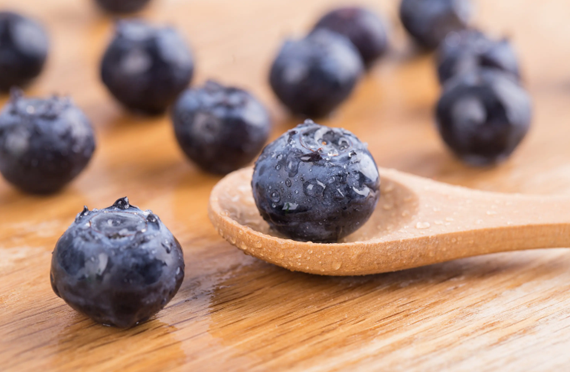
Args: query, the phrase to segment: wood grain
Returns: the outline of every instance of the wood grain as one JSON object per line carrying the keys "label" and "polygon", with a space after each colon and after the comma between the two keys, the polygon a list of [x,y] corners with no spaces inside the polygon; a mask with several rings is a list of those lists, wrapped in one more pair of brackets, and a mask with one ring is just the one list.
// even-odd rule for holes
{"label": "wood grain", "polygon": [[[323,371],[417,370],[421,371],[566,370],[570,359],[570,255],[566,249],[499,254],[461,260],[401,272],[363,277],[328,278],[290,272],[245,255],[221,239],[207,220],[208,193],[219,178],[205,174],[186,161],[176,146],[168,117],[148,118],[127,114],[110,99],[98,79],[97,64],[111,32],[111,20],[92,7],[89,0],[0,0],[0,7],[21,10],[44,21],[50,30],[53,47],[47,70],[28,92],[32,94],[67,93],[84,109],[96,127],[99,146],[91,166],[75,183],[58,195],[40,198],[23,194],[0,182],[0,371],[70,370],[135,371],[181,370],[244,371],[284,370]],[[396,0],[361,1],[387,14],[393,22],[394,51],[368,74],[348,103],[322,124],[344,127],[367,141],[379,165],[482,190],[547,194],[570,194],[570,122],[570,43],[569,3],[565,0],[478,0],[478,24],[489,31],[511,35],[523,61],[525,80],[536,105],[532,133],[509,162],[492,169],[469,169],[453,159],[442,146],[433,125],[432,108],[439,93],[431,56],[415,54],[395,18]],[[85,203],[92,208],[105,207],[124,194],[139,207],[153,209],[177,236],[185,251],[187,275],[179,294],[155,319],[128,331],[102,327],[73,311],[51,292],[48,276],[53,245]],[[276,122],[274,137],[297,123],[277,104],[266,83],[267,68],[283,36],[303,33],[320,13],[338,2],[326,0],[157,0],[142,16],[178,26],[193,44],[198,60],[198,84],[211,77],[250,89],[269,106]]]}

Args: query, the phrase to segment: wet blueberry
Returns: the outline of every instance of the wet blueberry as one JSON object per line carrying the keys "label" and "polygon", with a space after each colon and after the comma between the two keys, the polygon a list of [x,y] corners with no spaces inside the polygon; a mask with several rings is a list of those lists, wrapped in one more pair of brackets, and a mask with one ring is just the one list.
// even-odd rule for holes
{"label": "wet blueberry", "polygon": [[257,99],[247,92],[241,89],[223,86],[213,81],[208,81],[203,87],[188,89],[181,95],[173,107],[172,116],[176,137],[182,149],[188,157],[206,171],[224,174],[240,168],[250,163],[263,147],[267,140],[271,129],[271,119],[266,109]]}
{"label": "wet blueberry", "polygon": [[74,222],[58,241],[52,256],[50,279],[54,292],[73,308],[100,323],[120,327],[130,327],[148,319],[162,309],[176,294],[183,280],[185,266],[181,247],[177,240],[156,215],[149,211],[145,212],[130,204],[126,197],[116,201],[113,206],[100,210],[89,211],[86,206],[77,216]]}
{"label": "wet blueberry", "polygon": [[293,113],[306,116],[322,117],[328,114],[338,106],[350,95],[363,72],[363,65],[357,50],[349,40],[341,35],[324,29],[317,29],[303,39],[293,41],[289,40],[285,42],[272,66],[270,74],[270,84],[277,96]]}
{"label": "wet blueberry", "polygon": [[162,113],[190,83],[194,68],[194,61],[191,51],[179,33],[171,27],[154,27],[139,20],[121,21],[117,24],[116,35],[105,52],[101,65],[101,74],[103,82],[118,101],[131,110],[152,114]]}
{"label": "wet blueberry", "polygon": [[261,215],[273,229],[292,239],[304,241],[325,242],[335,242],[360,228],[368,219],[374,210],[380,195],[379,186],[380,179],[376,164],[366,145],[351,133],[343,129],[325,127],[309,120],[284,134],[265,148],[256,163],[252,180],[253,196]]}
{"label": "wet blueberry", "polygon": [[106,11],[114,13],[131,13],[136,12],[140,10],[146,6],[151,0],[96,0],[97,4]]}
{"label": "wet blueberry", "polygon": [[463,31],[450,33],[444,40],[439,47],[438,60],[438,75],[439,79],[442,83],[456,75],[465,73],[478,68],[494,69],[509,73],[518,79],[520,77],[519,72],[519,65],[517,56],[511,44],[507,39],[497,40],[491,39],[480,31],[474,30],[465,30]]}
{"label": "wet blueberry", "polygon": [[455,77],[445,84],[443,94],[438,103],[436,112],[439,131],[444,141],[453,152],[462,160],[473,165],[487,165],[499,162],[507,158],[515,149],[527,134],[531,121],[531,100],[526,92],[511,75],[492,70],[479,70]]}
{"label": "wet blueberry", "polygon": [[31,193],[52,193],[62,188],[77,176],[88,164],[95,149],[94,133],[89,120],[85,115],[70,99],[54,96],[46,99],[23,97],[20,91],[13,91],[11,99],[0,113],[0,171],[6,180],[18,188]]}
{"label": "wet blueberry", "polygon": [[388,40],[388,33],[385,21],[376,14],[366,8],[358,7],[342,7],[333,10],[323,16],[315,25],[315,29],[320,29],[322,28],[339,33],[348,38],[358,50],[361,57],[365,65],[369,66],[382,55],[387,51],[389,45]]}
{"label": "wet blueberry", "polygon": [[43,27],[35,21],[12,12],[0,12],[0,91],[8,91],[12,86],[24,87],[40,74],[44,66],[48,52],[48,37]]}
{"label": "wet blueberry", "polygon": [[400,4],[400,18],[405,28],[415,41],[424,48],[431,49],[435,49],[450,32],[466,29],[473,13],[473,8],[471,0],[402,0]]}

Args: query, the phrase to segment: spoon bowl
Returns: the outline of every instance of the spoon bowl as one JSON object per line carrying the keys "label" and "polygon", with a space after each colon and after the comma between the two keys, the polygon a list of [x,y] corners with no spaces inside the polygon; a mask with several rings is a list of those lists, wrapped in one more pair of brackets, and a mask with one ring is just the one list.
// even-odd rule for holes
{"label": "spoon bowl", "polygon": [[542,248],[570,247],[570,196],[536,196],[484,192],[445,184],[390,169],[379,168],[382,182],[380,200],[371,218],[359,230],[336,243],[318,243],[294,241],[275,232],[261,217],[254,202],[251,187],[252,167],[230,173],[215,186],[210,196],[209,217],[221,236],[247,254],[293,271],[332,276],[365,275],[402,270],[467,257],[498,252]]}

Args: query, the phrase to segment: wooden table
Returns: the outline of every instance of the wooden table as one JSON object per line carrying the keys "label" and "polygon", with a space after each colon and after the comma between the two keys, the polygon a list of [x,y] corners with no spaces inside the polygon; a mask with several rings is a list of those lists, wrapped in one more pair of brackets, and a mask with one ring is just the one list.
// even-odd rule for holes
{"label": "wooden table", "polygon": [[[108,95],[98,79],[98,61],[111,33],[111,20],[97,11],[88,0],[0,0],[0,7],[21,10],[44,21],[50,30],[53,49],[46,71],[28,93],[42,95],[57,92],[70,94],[92,119],[98,136],[98,149],[89,169],[62,193],[46,198],[22,194],[0,180],[0,371],[80,370],[123,371],[157,370],[270,371],[388,370],[419,371],[567,370],[570,359],[570,253],[564,249],[490,255],[389,274],[349,278],[320,277],[290,272],[245,255],[221,239],[207,219],[207,198],[218,178],[201,172],[185,159],[176,145],[168,117],[146,118],[125,113]],[[321,123],[348,128],[369,144],[378,164],[447,182],[487,190],[544,194],[570,193],[570,29],[568,0],[479,0],[477,24],[489,31],[511,35],[524,63],[525,81],[536,103],[534,126],[527,140],[507,163],[492,169],[471,169],[454,160],[443,147],[434,128],[432,114],[439,90],[435,77],[432,56],[415,54],[397,21],[394,0],[366,0],[366,4],[388,15],[393,24],[394,51],[368,74],[348,103]],[[187,269],[185,281],[175,299],[151,321],[129,330],[102,327],[72,310],[51,291],[48,276],[53,245],[85,203],[91,208],[103,208],[126,194],[134,204],[157,213],[183,244]],[[157,0],[142,16],[177,25],[192,43],[198,60],[197,83],[213,78],[250,89],[269,105],[275,120],[274,137],[297,124],[279,105],[266,84],[268,67],[284,35],[301,35],[334,0]]]}

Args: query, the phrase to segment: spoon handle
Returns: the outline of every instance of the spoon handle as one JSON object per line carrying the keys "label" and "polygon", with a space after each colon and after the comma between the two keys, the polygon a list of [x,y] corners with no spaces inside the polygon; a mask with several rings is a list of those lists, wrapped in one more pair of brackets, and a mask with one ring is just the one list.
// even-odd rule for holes
{"label": "spoon handle", "polygon": [[[394,171],[388,171],[389,178],[406,185],[418,197],[415,201],[416,212],[410,213],[415,217],[401,229],[383,238],[388,244],[384,245],[385,252],[391,258],[377,267],[378,272],[398,270],[473,256],[499,252],[546,248],[570,247],[570,196],[533,196],[517,194],[506,194],[483,192],[444,184]],[[393,245],[387,242],[397,239]]]}

